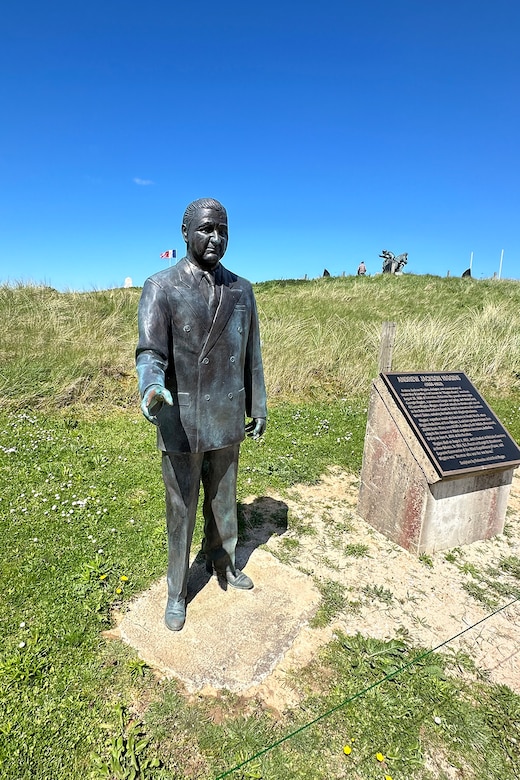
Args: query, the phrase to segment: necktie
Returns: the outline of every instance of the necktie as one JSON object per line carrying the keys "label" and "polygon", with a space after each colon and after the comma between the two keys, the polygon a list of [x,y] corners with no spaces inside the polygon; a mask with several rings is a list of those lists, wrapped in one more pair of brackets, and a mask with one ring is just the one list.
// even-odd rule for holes
{"label": "necktie", "polygon": [[207,299],[208,307],[211,317],[213,318],[216,311],[217,305],[217,293],[215,285],[215,281],[214,277],[209,271],[204,272],[204,277],[206,281],[205,290],[205,297],[207,294]]}

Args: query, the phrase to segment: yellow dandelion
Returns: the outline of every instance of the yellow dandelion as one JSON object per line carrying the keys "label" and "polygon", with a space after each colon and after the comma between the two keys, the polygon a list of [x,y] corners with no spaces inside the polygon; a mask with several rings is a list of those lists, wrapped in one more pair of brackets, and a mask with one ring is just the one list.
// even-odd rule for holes
{"label": "yellow dandelion", "polygon": [[385,779],[383,780],[392,780],[392,777],[389,775],[385,775]]}
{"label": "yellow dandelion", "polygon": [[120,594],[122,593],[122,589],[121,588],[117,588],[116,590],[116,594]]}
{"label": "yellow dandelion", "polygon": [[129,578],[127,577],[129,576],[123,575],[120,578],[120,580],[123,582],[127,582]]}
{"label": "yellow dandelion", "polygon": [[99,576],[99,580],[103,581],[104,580],[106,579],[108,575],[107,574],[103,574]]}
{"label": "yellow dandelion", "polygon": [[385,758],[384,756],[381,752],[377,752],[379,753],[376,753],[376,759],[380,762],[384,762]]}
{"label": "yellow dandelion", "polygon": [[352,751],[352,749],[349,745],[345,745],[343,749],[343,751],[345,755],[349,755]]}

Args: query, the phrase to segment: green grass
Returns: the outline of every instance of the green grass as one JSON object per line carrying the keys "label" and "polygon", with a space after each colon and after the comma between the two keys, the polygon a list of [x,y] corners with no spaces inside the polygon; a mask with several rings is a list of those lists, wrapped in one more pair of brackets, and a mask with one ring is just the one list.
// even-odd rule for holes
{"label": "green grass", "polygon": [[367,393],[370,381],[376,372],[382,321],[395,321],[397,326],[393,363],[394,370],[461,370],[466,372],[484,394],[494,397],[509,396],[520,389],[520,283],[516,282],[473,281],[427,276],[380,277],[345,277],[286,283],[272,282],[256,285],[271,399],[293,397],[303,393],[309,397],[319,398],[328,395]]}
{"label": "green grass", "polygon": [[[159,685],[154,675],[121,643],[104,640],[100,632],[110,624],[110,609],[124,609],[125,602],[164,573],[166,556],[162,490],[152,427],[134,413],[90,420],[47,416],[35,413],[0,418],[0,457],[4,489],[0,504],[4,525],[0,630],[4,639],[0,660],[1,719],[0,756],[2,775],[10,780],[94,777],[129,777],[133,756],[147,778],[215,777],[356,694],[419,653],[420,649],[353,637],[334,640],[317,662],[299,671],[290,683],[303,695],[303,705],[276,718],[260,703],[247,704],[225,692],[215,700],[187,700],[173,683]],[[466,768],[468,778],[486,777],[477,764],[485,756],[497,770],[487,777],[514,778],[517,766],[508,738],[517,734],[519,698],[506,689],[478,682],[464,682],[431,668],[451,669],[449,655],[387,683],[348,705],[244,767],[233,777],[300,778],[341,777],[352,769],[362,778],[382,777],[375,753],[383,752],[391,777],[442,778],[424,765],[427,754]],[[294,470],[277,471],[278,488],[285,489],[306,475],[309,479],[329,464],[359,463],[361,440],[355,451],[321,447],[319,434],[313,472],[306,449],[293,451]],[[252,469],[265,454],[273,465],[284,455],[287,438],[275,436],[263,444],[245,442],[239,492],[263,495],[269,485],[266,473]],[[315,627],[324,626],[348,605],[345,591],[332,581],[319,583],[323,600],[315,618]],[[274,427],[296,436],[303,415],[284,406],[274,412]],[[363,596],[375,603],[390,604],[393,596],[386,587],[373,585]],[[519,563],[514,555],[501,562],[502,570],[517,582]],[[313,435],[322,410],[305,411],[309,437]],[[495,717],[504,719],[509,731],[493,738]],[[345,756],[342,745],[352,744],[352,754]],[[441,727],[432,718],[441,717]]]}
{"label": "green grass", "polygon": [[400,639],[387,642],[340,634],[289,684],[298,685],[304,695],[301,705],[281,719],[252,703],[242,705],[237,697],[229,694],[217,703],[202,699],[188,707],[173,682],[168,684],[162,700],[150,706],[147,723],[151,737],[164,747],[163,766],[178,778],[175,756],[184,755],[185,777],[273,778],[297,778],[301,780],[324,780],[347,777],[380,780],[387,774],[394,778],[432,780],[461,776],[484,780],[499,780],[517,777],[520,761],[516,745],[520,736],[520,700],[508,688],[477,681],[469,682],[452,674],[458,659],[413,649]]}
{"label": "green grass", "polygon": [[24,414],[0,420],[3,491],[0,505],[5,524],[0,629],[5,640],[0,661],[0,679],[4,693],[0,757],[5,777],[78,777],[89,764],[92,749],[101,745],[103,722],[112,717],[112,705],[131,682],[128,670],[116,675],[100,632],[110,624],[109,608],[119,606],[163,572],[165,548],[160,487],[149,432],[138,419],[119,418],[94,424]]}
{"label": "green grass", "polygon": [[390,604],[393,600],[393,593],[387,588],[381,585],[366,585],[361,591],[368,601],[378,601],[384,604]]}
{"label": "green grass", "polygon": [[[276,715],[257,700],[246,701],[225,691],[214,699],[187,698],[174,682],[162,683],[124,644],[103,638],[102,630],[110,628],[112,610],[124,610],[127,602],[164,574],[166,561],[163,490],[153,428],[139,415],[133,365],[138,289],[66,294],[38,287],[1,287],[0,294],[2,341],[0,348],[0,514],[3,546],[0,574],[0,776],[9,780],[38,780],[133,777],[165,779],[214,778],[289,735],[294,735],[233,773],[232,778],[364,778],[430,780],[455,777],[510,780],[519,775],[520,698],[506,688],[488,683],[460,656],[447,653],[424,658],[404,634],[387,643],[357,636],[337,636],[310,665],[296,671],[288,682],[300,696],[300,705]],[[514,437],[520,440],[520,284],[405,276],[264,283],[256,286],[271,407],[267,436],[260,442],[246,441],[242,447],[238,493],[242,537],[267,520],[290,533],[280,546],[288,561],[299,552],[299,538],[312,530],[305,517],[287,516],[270,497],[300,483],[315,483],[330,465],[355,473],[360,471],[370,379],[376,372],[380,322],[394,319],[398,324],[394,368],[464,369],[497,412]],[[520,560],[509,554],[493,571],[465,568],[476,597],[502,603],[519,591]],[[336,582],[319,581],[323,601],[315,619],[317,629],[327,626],[338,612],[359,607]],[[384,609],[394,600],[388,587],[373,585],[362,596]],[[342,544],[346,556],[365,558],[368,547]],[[419,661],[383,684],[378,681],[415,658]],[[250,495],[258,497],[252,509],[241,502]],[[455,551],[444,558],[460,566]],[[331,710],[330,714],[307,729],[307,724]],[[193,545],[200,542],[200,522]],[[343,531],[349,530],[346,512]]]}
{"label": "green grass", "polygon": [[[393,364],[394,370],[464,370],[488,400],[517,397],[520,390],[520,281],[469,280],[411,275],[396,277],[390,275],[267,282],[255,286],[260,317],[268,395],[272,402],[282,400],[294,402],[367,397],[370,383],[377,370],[381,324],[393,320],[397,325]],[[135,406],[137,399],[133,365],[137,328],[137,305],[140,292],[137,288],[81,293],[60,293],[48,287],[13,287],[0,285],[0,317],[2,324],[0,406],[11,409],[48,408],[90,404],[105,410]]]}
{"label": "green grass", "polygon": [[345,588],[342,584],[332,580],[319,581],[319,579],[316,584],[322,595],[322,601],[315,615],[311,621],[310,625],[315,628],[321,628],[328,624],[345,606],[347,601],[345,593]]}
{"label": "green grass", "polygon": [[[92,750],[104,755],[106,733],[119,733],[117,705],[135,700],[134,687],[155,688],[128,649],[102,639],[99,633],[110,625],[110,610],[124,608],[125,602],[165,572],[166,540],[159,457],[155,449],[154,430],[137,412],[87,419],[71,415],[50,416],[37,412],[0,415],[0,462],[4,489],[0,501],[4,535],[0,605],[0,632],[5,638],[0,657],[0,687],[2,691],[2,727],[0,731],[0,760],[6,778],[81,777],[90,766]],[[298,482],[313,480],[331,463],[346,467],[360,465],[364,412],[339,403],[328,411],[328,424],[324,425],[324,408],[280,407],[272,412],[271,434],[262,445],[247,439],[242,449],[239,494],[268,495],[272,488],[285,489]],[[347,423],[358,432],[347,445],[337,447],[336,434]],[[301,433],[302,448],[290,444]],[[201,542],[199,522],[194,543]]]}
{"label": "green grass", "polygon": [[514,599],[520,599],[520,559],[515,556],[508,556],[499,561],[498,567],[489,567],[482,569],[472,564],[463,564],[458,567],[464,573],[470,575],[472,579],[467,580],[463,584],[464,589],[474,598],[490,610],[495,609],[498,605]]}
{"label": "green grass", "polygon": [[346,555],[351,557],[360,558],[369,556],[369,549],[368,545],[361,543],[353,543],[345,545],[344,551]]}
{"label": "green grass", "polygon": [[135,404],[137,396],[133,363],[137,326],[137,306],[140,290],[113,290],[85,293],[60,293],[48,287],[13,286],[0,286],[0,320],[2,327],[0,386],[0,407],[11,409],[61,409],[72,406],[94,405],[112,410]]}
{"label": "green grass", "polygon": [[429,568],[433,568],[434,567],[434,563],[433,558],[429,555],[425,553],[422,553],[419,557],[419,559],[423,564]]}

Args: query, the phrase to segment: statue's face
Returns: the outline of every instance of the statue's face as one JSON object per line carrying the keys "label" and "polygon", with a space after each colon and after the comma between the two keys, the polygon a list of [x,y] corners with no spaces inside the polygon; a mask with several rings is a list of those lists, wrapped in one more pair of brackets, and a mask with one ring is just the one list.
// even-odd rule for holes
{"label": "statue's face", "polygon": [[227,220],[221,212],[210,208],[201,208],[195,214],[188,227],[182,226],[183,237],[187,244],[187,254],[189,259],[205,270],[210,270],[216,267],[226,251],[228,240]]}

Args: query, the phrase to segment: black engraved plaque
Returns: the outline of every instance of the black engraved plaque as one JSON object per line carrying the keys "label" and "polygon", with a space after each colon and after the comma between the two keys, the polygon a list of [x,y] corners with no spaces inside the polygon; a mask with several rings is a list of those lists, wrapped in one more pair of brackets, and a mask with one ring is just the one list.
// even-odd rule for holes
{"label": "black engraved plaque", "polygon": [[381,373],[382,377],[397,404],[402,411],[436,469],[442,477],[476,471],[514,467],[520,464],[520,449],[471,382],[463,372],[405,373]]}

